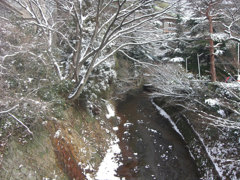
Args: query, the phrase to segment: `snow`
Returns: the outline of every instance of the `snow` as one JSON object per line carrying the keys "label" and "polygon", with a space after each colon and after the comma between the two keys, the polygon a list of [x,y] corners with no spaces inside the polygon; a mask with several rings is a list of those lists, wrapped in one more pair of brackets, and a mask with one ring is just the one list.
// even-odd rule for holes
{"label": "snow", "polygon": [[28,78],[28,82],[31,83],[33,80],[33,78]]}
{"label": "snow", "polygon": [[54,136],[54,138],[59,138],[61,134],[61,130],[57,130]]}
{"label": "snow", "polygon": [[[204,142],[203,138],[202,138],[198,132],[193,128],[192,129],[194,132],[198,137],[198,138],[201,142],[205,150],[208,155],[209,159],[211,160],[213,164],[215,169],[217,172],[220,178],[221,176],[222,178],[222,172],[218,165],[216,161],[214,161],[214,157],[212,156],[210,152],[211,152],[211,151]],[[187,120],[188,124],[190,124],[189,120]],[[192,157],[192,154],[191,155]]]}
{"label": "snow", "polygon": [[113,127],[114,132],[115,131],[118,131],[119,128],[117,127]]}
{"label": "snow", "polygon": [[133,123],[124,123],[124,127],[129,127],[133,125]]}
{"label": "snow", "polygon": [[206,98],[205,103],[211,106],[212,107],[217,106],[215,105],[219,105],[219,100],[218,99],[214,99],[208,98],[210,99],[207,99]]}
{"label": "snow", "polygon": [[218,165],[214,160],[214,158],[211,154],[210,152],[212,152],[210,150],[205,144],[203,139],[200,135],[200,134],[195,131],[195,132],[197,135],[202,144],[206,151],[208,155],[208,156],[211,160],[215,168],[215,169],[217,172],[220,178],[221,176],[222,178],[222,172]]}
{"label": "snow", "polygon": [[229,36],[225,33],[213,33],[215,34],[211,34],[211,38],[215,41],[220,42],[225,41],[228,37]]}
{"label": "snow", "polygon": [[111,143],[112,144],[109,149],[108,149],[106,154],[102,162],[101,163],[95,178],[97,180],[119,180],[120,178],[115,176],[117,168],[122,164],[120,164],[118,163],[116,158],[114,157],[118,156],[116,155],[121,153],[121,151],[119,145],[117,144],[118,140],[116,140]]}
{"label": "snow", "polygon": [[148,128],[150,129],[147,130],[154,133],[158,133],[158,131],[153,129]]}
{"label": "snow", "polygon": [[161,115],[167,119],[168,119],[168,120],[172,126],[175,131],[181,136],[183,140],[185,140],[184,136],[182,134],[179,130],[174,122],[168,114],[161,108],[156,104],[153,102],[153,98],[152,101],[151,99],[152,103],[158,111],[160,115]]}
{"label": "snow", "polygon": [[240,82],[234,82],[230,83],[220,83],[221,86],[228,88],[240,88]]}
{"label": "snow", "polygon": [[106,106],[107,108],[108,114],[106,114],[106,118],[108,119],[115,116],[115,111],[113,105],[108,102]]}
{"label": "snow", "polygon": [[180,48],[177,48],[173,51],[176,53],[183,53]]}
{"label": "snow", "polygon": [[170,59],[170,62],[184,62],[184,59],[181,57],[177,57]]}
{"label": "snow", "polygon": [[68,98],[70,99],[74,97],[77,93],[81,85],[84,84],[85,76],[83,76],[79,84],[78,85],[71,94],[69,94]]}
{"label": "snow", "polygon": [[222,117],[226,117],[226,115],[224,111],[225,110],[220,109],[217,111]]}
{"label": "snow", "polygon": [[214,55],[219,56],[223,54],[225,52],[222,50],[217,49],[215,53],[214,54]]}

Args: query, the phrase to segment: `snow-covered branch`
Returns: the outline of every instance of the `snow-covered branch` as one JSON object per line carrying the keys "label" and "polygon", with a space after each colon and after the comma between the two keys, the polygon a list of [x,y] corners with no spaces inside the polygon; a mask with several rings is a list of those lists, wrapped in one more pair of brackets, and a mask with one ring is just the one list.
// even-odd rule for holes
{"label": "snow-covered branch", "polygon": [[235,0],[230,0],[225,6],[224,10],[223,8],[223,12],[222,16],[224,17],[224,22],[222,23],[225,28],[225,33],[227,33],[229,37],[228,39],[231,40],[235,41],[240,42],[240,34],[238,28],[239,30],[240,24],[240,12],[239,5],[240,7],[240,2]]}
{"label": "snow-covered branch", "polygon": [[3,114],[11,112],[13,110],[19,106],[18,104],[9,109],[8,110],[0,111],[0,114]]}
{"label": "snow-covered branch", "polygon": [[9,113],[8,113],[12,118],[18,122],[27,129],[27,131],[31,134],[33,134],[31,130],[21,121],[15,116],[13,114]]}
{"label": "snow-covered branch", "polygon": [[[89,73],[100,64],[105,61],[116,52],[122,48],[131,45],[138,45],[156,42],[162,39],[161,35],[157,40],[154,35],[152,39],[150,34],[147,39],[138,37],[137,42],[132,42],[132,38],[127,38],[135,35],[133,34],[140,34],[140,29],[147,29],[145,33],[158,34],[153,31],[155,26],[154,24],[154,20],[159,18],[172,9],[177,3],[169,4],[169,6],[161,10],[156,10],[152,7],[157,6],[154,0],[141,1],[135,0],[130,0],[116,1],[110,0],[97,2],[93,0],[84,1],[78,0],[56,1],[52,1],[50,7],[46,7],[46,2],[35,0],[15,0],[16,3],[24,10],[27,15],[24,21],[31,25],[36,26],[38,30],[41,30],[39,34],[48,42],[47,53],[57,73],[60,80],[73,77],[76,83],[77,90],[81,83],[79,76],[80,74],[84,79],[84,83],[80,86],[83,87],[89,76],[89,75],[83,73],[83,68],[85,73]],[[72,54],[72,56],[64,57],[64,53],[56,53],[57,48],[64,52],[68,52],[68,54]],[[80,93],[70,93],[75,95]]]}

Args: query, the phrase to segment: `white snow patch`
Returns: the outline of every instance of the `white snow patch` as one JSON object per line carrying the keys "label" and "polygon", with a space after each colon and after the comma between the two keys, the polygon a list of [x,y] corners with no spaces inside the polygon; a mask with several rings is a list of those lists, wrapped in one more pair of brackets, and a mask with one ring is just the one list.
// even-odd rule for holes
{"label": "white snow patch", "polygon": [[214,54],[214,55],[219,56],[223,54],[225,52],[223,50],[217,49]]}
{"label": "white snow patch", "polygon": [[57,130],[54,136],[54,138],[59,138],[61,134],[61,130]]}
{"label": "white snow patch", "polygon": [[91,176],[91,174],[87,173],[86,176],[87,180],[93,180]]}
{"label": "white snow patch", "polygon": [[115,140],[107,151],[107,152],[102,162],[101,163],[95,178],[97,180],[119,180],[120,178],[115,176],[116,172],[116,171],[121,164],[120,164],[116,158],[117,155],[121,153],[121,151],[119,145],[116,143],[119,142]]}
{"label": "white snow patch", "polygon": [[177,57],[170,59],[170,62],[184,62],[184,59],[181,57]]}
{"label": "white snow patch", "polygon": [[113,127],[114,132],[115,131],[118,131],[119,128],[117,127]]}
{"label": "white snow patch", "polygon": [[143,124],[145,122],[142,120],[137,120],[138,125],[139,124]]}
{"label": "white snow patch", "polygon": [[232,82],[230,83],[221,83],[219,84],[226,88],[240,88],[240,82]]}
{"label": "white snow patch", "polygon": [[106,118],[108,119],[115,116],[115,112],[114,107],[112,104],[108,103],[107,103],[106,107],[107,107],[108,114],[106,114]]}
{"label": "white snow patch", "polygon": [[107,129],[105,129],[106,133],[109,134],[111,132]]}
{"label": "white snow patch", "polygon": [[205,103],[211,106],[212,107],[217,106],[215,105],[219,105],[219,100],[218,99],[214,99],[208,98],[210,99],[207,99],[206,98]]}
{"label": "white snow patch", "polygon": [[225,41],[228,37],[229,36],[225,33],[213,33],[215,34],[211,34],[212,41],[213,40],[219,42]]}
{"label": "white snow patch", "polygon": [[177,48],[173,51],[176,53],[182,53],[182,52],[180,48]]}
{"label": "white snow patch", "polygon": [[42,124],[42,125],[46,125],[48,122],[47,121],[43,121]]}
{"label": "white snow patch", "polygon": [[226,117],[226,115],[224,111],[225,110],[220,109],[217,111],[222,117]]}
{"label": "white snow patch", "polygon": [[33,78],[28,78],[28,82],[31,83],[33,80]]}
{"label": "white snow patch", "polygon": [[128,127],[127,128],[133,125],[133,123],[124,123],[124,127]]}
{"label": "white snow patch", "polygon": [[155,133],[158,133],[158,131],[153,129],[148,128],[148,131]]}

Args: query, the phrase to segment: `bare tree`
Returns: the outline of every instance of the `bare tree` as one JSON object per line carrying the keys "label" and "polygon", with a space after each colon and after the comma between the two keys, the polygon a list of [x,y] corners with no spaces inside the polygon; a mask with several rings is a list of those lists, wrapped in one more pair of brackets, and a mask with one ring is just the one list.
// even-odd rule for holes
{"label": "bare tree", "polygon": [[232,40],[239,42],[240,42],[240,35],[239,31],[240,27],[240,2],[236,0],[229,0],[231,1],[226,1],[224,4],[224,8],[225,6],[223,13],[224,20],[223,24],[225,28],[225,32],[229,35],[229,39]]}
{"label": "bare tree", "polygon": [[[27,14],[26,23],[36,26],[38,32],[47,42],[47,54],[54,65],[60,80],[67,79],[73,80],[75,83],[75,88],[68,97],[73,100],[78,98],[87,82],[89,77],[92,72],[98,65],[107,60],[117,51],[123,47],[138,44],[145,44],[154,41],[158,41],[158,39],[143,39],[135,41],[131,38],[135,32],[139,30],[147,24],[150,25],[154,25],[148,22],[158,18],[171,8],[174,5],[170,5],[168,8],[161,10],[154,10],[154,0],[101,0],[95,1],[91,0],[85,1],[79,0],[55,1],[51,0],[47,1],[33,0],[14,0],[17,5]],[[64,55],[64,60],[58,60],[59,54]]]}

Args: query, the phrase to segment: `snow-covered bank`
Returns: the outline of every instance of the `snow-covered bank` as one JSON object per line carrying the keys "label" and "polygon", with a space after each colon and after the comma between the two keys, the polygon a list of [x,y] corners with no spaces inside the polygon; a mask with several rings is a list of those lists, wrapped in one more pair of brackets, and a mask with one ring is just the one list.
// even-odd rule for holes
{"label": "snow-covered bank", "polygon": [[107,120],[108,119],[115,116],[115,113],[114,106],[108,102],[107,103],[106,105],[108,113],[106,115]]}
{"label": "snow-covered bank", "polygon": [[[160,115],[167,119],[173,128],[185,142],[190,154],[192,158],[195,162],[202,177],[202,179],[205,179],[217,177],[221,177],[221,174],[217,164],[214,163],[214,159],[209,152],[207,145],[205,145],[203,140],[199,134],[194,128],[194,127],[188,119],[187,119],[175,106],[174,111],[169,111],[168,107],[173,107],[176,105],[174,104],[167,104],[167,107],[165,103],[160,105],[159,101],[160,102],[164,102],[165,101],[160,99],[162,98],[157,98],[156,100],[156,97],[152,99],[152,103],[158,111]],[[162,108],[161,107],[168,109],[167,112]],[[170,98],[169,101],[171,101]]]}
{"label": "snow-covered bank", "polygon": [[115,176],[118,168],[121,164],[118,163],[118,159],[117,158],[119,154],[120,156],[121,151],[119,146],[118,143],[119,140],[117,139],[113,141],[112,140],[111,145],[107,151],[107,152],[102,162],[101,163],[95,178],[97,180],[120,180],[120,178]]}
{"label": "snow-covered bank", "polygon": [[175,131],[181,136],[184,141],[185,141],[185,138],[184,137],[174,122],[168,114],[161,108],[155,103],[154,104],[153,98],[151,101],[152,103],[158,111],[160,115],[167,119],[172,126]]}
{"label": "snow-covered bank", "polygon": [[162,116],[171,120],[171,124],[173,123],[177,128],[176,132],[180,131],[186,142],[194,158],[198,165],[202,175],[202,179],[240,179],[240,165],[239,156],[240,148],[239,144],[240,134],[239,118],[240,112],[239,113],[240,101],[240,84],[237,82],[230,83],[210,82],[203,82],[205,83],[195,81],[193,85],[191,94],[183,94],[176,96],[174,94],[171,96],[164,96],[160,93],[154,93],[154,103],[163,108],[156,107]]}

